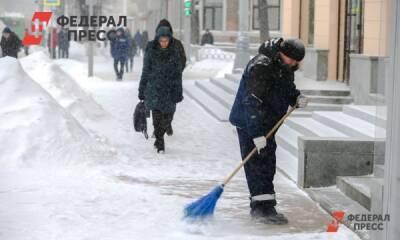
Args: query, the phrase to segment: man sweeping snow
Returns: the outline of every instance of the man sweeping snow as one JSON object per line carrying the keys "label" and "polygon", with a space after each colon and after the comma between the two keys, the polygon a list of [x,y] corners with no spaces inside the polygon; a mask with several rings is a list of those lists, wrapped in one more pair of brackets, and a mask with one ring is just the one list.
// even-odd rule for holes
{"label": "man sweeping snow", "polygon": [[306,107],[307,103],[307,99],[296,89],[294,82],[294,73],[298,68],[299,62],[304,58],[305,52],[304,45],[300,40],[294,39],[290,39],[284,40],[281,38],[268,41],[261,45],[259,49],[259,54],[252,59],[245,68],[233,106],[230,115],[229,120],[237,129],[241,151],[242,158],[244,158],[256,147],[258,152],[253,158],[244,165],[246,177],[250,194],[250,201],[251,215],[256,218],[262,219],[264,223],[275,224],[285,224],[289,222],[283,214],[277,213],[275,208],[276,204],[275,194],[273,180],[276,170],[276,144],[274,135],[268,139],[263,136],[285,115],[289,106]]}

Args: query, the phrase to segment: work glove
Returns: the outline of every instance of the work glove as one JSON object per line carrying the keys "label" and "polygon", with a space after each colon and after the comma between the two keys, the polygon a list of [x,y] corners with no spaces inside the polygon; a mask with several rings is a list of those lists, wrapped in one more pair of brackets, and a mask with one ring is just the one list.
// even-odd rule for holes
{"label": "work glove", "polygon": [[267,139],[263,136],[255,138],[254,137],[253,141],[257,149],[257,150],[259,154],[261,150],[267,146]]}
{"label": "work glove", "polygon": [[303,108],[307,107],[308,103],[308,98],[301,94],[301,96],[300,94],[297,98],[297,105],[299,108]]}

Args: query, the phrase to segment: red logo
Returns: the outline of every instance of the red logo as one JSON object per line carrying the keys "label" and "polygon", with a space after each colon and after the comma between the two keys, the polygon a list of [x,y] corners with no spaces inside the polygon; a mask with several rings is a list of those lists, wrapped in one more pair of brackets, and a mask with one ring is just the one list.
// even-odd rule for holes
{"label": "red logo", "polygon": [[32,18],[32,20],[30,32],[26,32],[23,41],[23,45],[40,45],[43,39],[43,35],[42,34],[46,25],[48,24],[52,15],[52,12],[35,12]]}
{"label": "red logo", "polygon": [[346,212],[340,211],[336,211],[332,213],[333,218],[334,218],[331,223],[328,224],[327,228],[327,232],[337,232],[339,228],[340,222],[344,217],[345,213]]}

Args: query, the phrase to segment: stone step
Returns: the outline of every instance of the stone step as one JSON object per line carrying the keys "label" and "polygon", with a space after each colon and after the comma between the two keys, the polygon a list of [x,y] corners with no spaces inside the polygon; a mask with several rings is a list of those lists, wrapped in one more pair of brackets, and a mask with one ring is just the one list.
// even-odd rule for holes
{"label": "stone step", "polygon": [[205,80],[201,80],[203,81],[196,81],[195,84],[198,87],[206,93],[212,98],[219,102],[229,110],[230,110],[233,104],[234,100],[234,95],[228,93],[219,87],[209,81]]}
{"label": "stone step", "polygon": [[342,104],[332,104],[320,103],[316,103],[310,102],[307,106],[306,108],[302,108],[297,110],[298,111],[335,111],[341,111],[343,106]]}
{"label": "stone step", "polygon": [[278,169],[287,177],[291,180],[296,183],[297,182],[298,174],[298,158],[286,150],[281,146],[277,146],[276,155],[276,164]]}
{"label": "stone step", "polygon": [[277,144],[289,152],[296,157],[298,156],[298,136],[302,136],[302,134],[296,131],[284,124],[278,129],[278,130],[276,134],[276,140]]}
{"label": "stone step", "polygon": [[344,138],[348,137],[348,136],[341,132],[335,129],[321,123],[312,118],[308,117],[290,117],[286,122],[287,125],[293,129],[307,136],[331,137],[344,137]]}
{"label": "stone step", "polygon": [[229,117],[229,111],[226,107],[216,100],[212,98],[206,93],[197,86],[193,84],[185,84],[184,87],[184,92],[191,98],[196,101],[199,105],[203,107],[206,111],[207,112],[218,120],[224,122],[228,121]]}
{"label": "stone step", "polygon": [[306,95],[310,103],[316,103],[335,104],[349,104],[353,102],[353,98],[350,96],[331,96],[313,95]]}
{"label": "stone step", "polygon": [[238,84],[231,81],[227,79],[223,78],[212,78],[211,77],[210,82],[216,85],[221,88],[228,93],[234,95],[236,95],[238,88],[239,85]]}
{"label": "stone step", "polygon": [[[317,188],[310,188],[304,189],[305,192],[327,212],[332,215],[336,211],[344,211],[346,216],[349,214],[369,214],[371,213],[358,203],[354,201],[347,196],[343,193],[335,186],[331,187]],[[363,239],[370,239],[370,232],[365,230],[356,230],[355,232]],[[350,221],[346,217],[340,222],[345,225],[351,229],[354,229],[354,221]]]}
{"label": "stone step", "polygon": [[374,166],[373,173],[375,177],[383,178],[384,176],[384,165],[382,164],[374,164]]}
{"label": "stone step", "polygon": [[373,106],[367,105],[345,105],[347,106],[343,106],[343,112],[351,116],[359,118],[378,126],[384,128],[386,127],[386,108],[382,106],[382,107]]}
{"label": "stone step", "polygon": [[315,111],[313,114],[313,118],[318,121],[339,131],[344,132],[349,136],[360,137],[376,138],[376,132],[385,132],[385,130],[370,123],[361,119],[353,117],[342,112],[328,111]]}
{"label": "stone step", "polygon": [[383,185],[383,179],[372,176],[337,176],[337,187],[347,196],[358,203],[365,208],[370,211],[371,209],[371,193],[372,189],[375,189],[373,185]]}
{"label": "stone step", "polygon": [[350,91],[348,90],[330,90],[304,89],[300,89],[301,93],[305,95],[320,96],[350,96]]}

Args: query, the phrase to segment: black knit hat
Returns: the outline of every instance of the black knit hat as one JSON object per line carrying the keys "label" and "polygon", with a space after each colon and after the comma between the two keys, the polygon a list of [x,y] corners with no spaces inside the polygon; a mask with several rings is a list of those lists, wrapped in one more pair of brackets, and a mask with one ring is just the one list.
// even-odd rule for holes
{"label": "black knit hat", "polygon": [[3,33],[12,33],[11,29],[9,27],[5,27],[3,31]]}
{"label": "black knit hat", "polygon": [[173,34],[173,30],[171,25],[169,21],[166,19],[162,19],[159,23],[156,29],[156,33],[157,31],[160,27],[168,27],[171,33],[172,34]]}
{"label": "black knit hat", "polygon": [[305,49],[304,45],[301,40],[293,38],[291,38],[284,40],[280,45],[280,49],[279,47],[280,52],[281,52],[290,58],[291,58],[297,61],[301,61],[304,58],[305,54]]}
{"label": "black knit hat", "polygon": [[156,39],[159,40],[159,38],[163,37],[167,37],[171,39],[172,35],[172,34],[169,28],[165,26],[158,28],[156,34]]}

